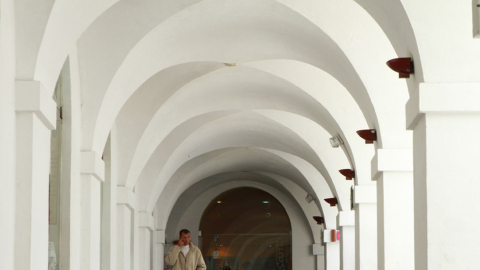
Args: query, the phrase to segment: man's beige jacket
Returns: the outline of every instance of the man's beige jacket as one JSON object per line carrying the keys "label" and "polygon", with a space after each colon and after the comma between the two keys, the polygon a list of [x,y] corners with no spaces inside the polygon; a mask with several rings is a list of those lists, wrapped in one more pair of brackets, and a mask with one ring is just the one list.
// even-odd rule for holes
{"label": "man's beige jacket", "polygon": [[190,242],[189,246],[190,246],[189,252],[187,254],[186,259],[181,250],[181,249],[178,245],[174,245],[169,251],[165,259],[166,263],[172,266],[172,270],[206,270],[206,265],[200,250],[199,248],[195,246]]}

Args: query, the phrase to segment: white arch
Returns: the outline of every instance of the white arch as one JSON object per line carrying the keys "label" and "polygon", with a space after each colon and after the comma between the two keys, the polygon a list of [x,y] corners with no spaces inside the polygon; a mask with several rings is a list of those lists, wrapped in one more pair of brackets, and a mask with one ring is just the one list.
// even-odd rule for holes
{"label": "white arch", "polygon": [[[256,68],[264,70],[272,74],[285,76],[287,80],[301,87],[303,91],[322,104],[331,114],[340,126],[340,130],[329,131],[332,135],[337,132],[341,134],[345,141],[345,145],[349,156],[353,157],[353,166],[357,171],[357,179],[369,185],[370,179],[370,161],[373,155],[372,147],[364,144],[354,131],[365,127],[366,123],[354,101],[346,90],[328,74],[311,66],[299,62],[283,60],[277,60],[250,64]],[[166,93],[157,98],[160,92],[153,85],[161,83],[155,75],[155,79],[148,82],[149,86],[142,87],[142,91],[137,91],[122,110],[117,123],[122,132],[123,142],[121,146],[123,173],[127,175],[126,171],[130,168],[126,186],[131,186],[153,151],[159,147],[166,140],[183,125],[192,125],[191,123],[195,118],[195,124],[203,118],[197,117],[187,121],[178,126],[167,135],[157,132],[167,127],[164,117],[171,121],[164,113],[153,118],[148,125],[147,130],[144,131],[151,114],[162,104],[174,101],[166,100],[176,88],[165,88]],[[185,113],[183,109],[185,105],[180,99],[162,110],[171,114],[171,110],[179,110],[175,115],[181,115]],[[190,91],[194,91],[201,87],[206,89],[209,85],[199,86],[200,82],[196,81],[188,84]],[[239,109],[249,100],[232,103]],[[286,110],[303,112],[302,110],[289,108],[290,103],[286,106],[280,105]],[[194,96],[191,100],[203,104],[202,97]],[[265,99],[265,106],[272,107],[271,100]],[[221,103],[225,107],[231,109],[233,105]],[[137,146],[136,141],[142,135],[141,143]],[[132,166],[128,164],[133,160],[133,151],[136,151]],[[198,67],[202,63],[191,63],[194,67]],[[212,69],[219,66],[211,62]],[[181,65],[183,70],[188,69],[189,66]],[[177,68],[172,68],[173,71],[178,72]],[[186,107],[193,107],[197,105],[193,104]],[[271,86],[276,92],[278,88]],[[168,134],[168,129],[162,133]],[[124,183],[123,177],[119,182]],[[183,95],[190,96],[190,92]],[[142,97],[149,96],[148,100]],[[218,94],[212,93],[206,96],[213,95]],[[160,80],[165,76],[159,76]],[[219,80],[215,76],[213,80]],[[264,90],[258,89],[259,93]],[[155,142],[162,140],[162,143]],[[266,91],[264,95],[269,95]],[[198,114],[202,113],[196,110]]]}
{"label": "white arch", "polygon": [[[340,203],[340,209],[342,209],[342,205],[349,205],[349,190],[352,182],[347,181],[338,173],[338,169],[341,168],[342,164],[347,165],[348,161],[342,152],[338,151],[323,143],[319,143],[314,140],[327,141],[329,137],[328,133],[305,118],[297,117],[292,114],[268,111],[263,111],[264,115],[296,131],[312,150],[305,148],[298,144],[295,146],[285,141],[281,141],[275,137],[268,136],[255,132],[249,132],[245,133],[242,129],[254,130],[261,126],[264,130],[268,132],[268,123],[260,122],[258,126],[250,124],[256,121],[250,118],[246,119],[240,115],[236,115],[222,119],[224,123],[217,126],[222,126],[222,130],[216,131],[215,126],[211,127],[205,126],[196,131],[182,143],[180,147],[173,153],[161,172],[158,178],[161,181],[168,181],[178,167],[186,161],[185,157],[188,155],[192,158],[211,151],[227,147],[265,147],[273,149],[277,149],[289,156],[289,160],[302,158],[308,161],[309,170],[319,171],[332,190],[333,195],[337,197]],[[244,126],[237,128],[239,120],[247,122]],[[283,154],[274,150],[267,150],[286,158]],[[314,181],[309,179],[313,187]],[[279,144],[271,143],[278,140]],[[314,152],[309,155],[306,154],[311,151]],[[233,138],[237,135],[239,139]],[[294,140],[290,136],[289,140]],[[298,152],[293,148],[298,148]]]}
{"label": "white arch", "polygon": [[[292,244],[293,248],[292,253],[293,259],[292,264],[303,269],[314,269],[315,258],[311,253],[309,249],[314,242],[310,227],[301,209],[298,209],[298,205],[280,191],[267,185],[250,181],[235,181],[220,184],[210,189],[199,196],[199,201],[206,201],[210,202],[211,198],[215,197],[227,190],[238,187],[254,187],[265,191],[269,193],[282,203],[290,219],[292,226],[292,238],[294,242]],[[203,211],[199,211],[197,207],[190,207],[183,216],[187,218],[193,216],[189,224],[193,224],[194,228],[198,228]],[[307,255],[308,261],[300,257],[303,255]],[[208,203],[200,205],[202,208],[208,206]],[[201,215],[194,214],[194,210]],[[192,204],[192,206],[197,206],[196,204]],[[298,223],[294,221],[300,221]]]}
{"label": "white arch", "polygon": [[[174,206],[168,216],[168,221],[161,220],[157,220],[157,225],[160,228],[166,228],[166,235],[174,235],[178,231],[180,227],[185,227],[190,222],[186,219],[181,217],[189,217],[193,215],[202,215],[198,211],[194,210],[191,215],[186,213],[190,206],[199,205],[199,204],[206,205],[210,202],[211,198],[201,197],[205,199],[200,199],[199,195],[207,190],[212,189],[221,184],[226,182],[249,181],[260,183],[271,187],[283,192],[287,196],[292,196],[305,214],[310,227],[314,242],[319,244],[321,237],[319,228],[324,228],[324,225],[319,225],[313,220],[312,216],[324,216],[321,209],[319,209],[315,203],[307,203],[304,198],[307,192],[294,182],[279,175],[270,173],[263,172],[259,173],[255,172],[234,172],[230,173],[224,173],[211,176],[193,184],[180,195],[181,200],[177,200]],[[159,216],[158,211],[164,210],[158,203],[153,211],[157,211],[157,218]],[[168,222],[163,226],[163,222]]]}
{"label": "white arch", "polygon": [[[296,182],[300,187],[318,198],[315,202],[325,217],[327,227],[335,227],[336,221],[336,216],[338,212],[336,207],[331,207],[322,199],[332,197],[332,193],[320,174],[315,170],[306,162],[299,159],[286,160],[272,152],[263,149],[241,148],[235,149],[219,150],[200,156],[194,159],[182,166],[163,190],[159,193],[156,192],[151,195],[150,200],[154,204],[160,204],[169,212],[177,198],[186,189],[193,184],[207,177],[223,172],[250,171],[262,173],[271,173],[279,175]],[[140,194],[136,196],[147,196],[139,189]],[[147,212],[154,208],[150,204]],[[312,181],[311,186],[308,185],[306,181]],[[162,220],[164,220],[169,216],[164,216]]]}
{"label": "white arch", "polygon": [[[213,44],[205,44],[201,46],[198,41],[194,42],[196,46],[195,49],[189,48],[185,48],[186,44],[192,44],[192,41],[183,41],[177,40],[182,44],[171,45],[173,44],[164,44],[169,47],[163,50],[160,44],[165,40],[163,31],[171,25],[173,25],[175,20],[189,20],[183,16],[192,17],[191,13],[200,9],[200,4],[207,5],[203,2],[190,8],[185,11],[178,14],[156,28],[134,48],[122,64],[122,66],[117,73],[109,87],[111,89],[115,89],[115,93],[117,105],[114,105],[108,98],[110,91],[105,96],[105,107],[99,111],[96,109],[100,114],[99,119],[96,123],[90,122],[86,124],[92,128],[92,124],[96,125],[95,131],[90,131],[100,134],[104,133],[108,134],[108,123],[112,121],[122,105],[135,90],[145,81],[158,71],[166,67],[189,61],[207,60],[205,59],[214,52],[218,55],[225,55],[224,57],[207,59],[212,61],[219,60],[223,62],[231,62],[228,55],[232,56],[234,52],[237,58],[242,54],[242,51],[231,51],[237,46],[243,46],[245,50],[252,51],[253,48],[248,49],[248,46],[253,46],[253,44],[238,44],[232,47],[228,47],[229,52],[223,52],[219,49],[225,50],[227,48],[218,48],[217,43]],[[324,66],[326,70],[340,77],[346,77],[333,69],[333,68],[325,63],[341,63],[340,59],[344,59],[348,63],[343,54],[338,50],[334,44],[330,44],[328,47],[331,52],[329,55],[325,55],[321,57],[302,57],[296,56],[291,58],[296,58],[301,61],[312,62],[317,62],[316,66]],[[322,37],[321,39],[309,40],[302,43],[307,45],[315,42],[315,47],[301,48],[301,51],[308,52],[316,51],[325,43],[323,39],[329,39],[323,35],[321,31],[306,20],[301,24],[306,24],[307,28],[313,32],[303,37]],[[199,56],[189,56],[183,53],[169,52],[168,55],[175,55],[179,56],[184,55],[184,59],[175,59],[173,63],[172,60],[164,59],[165,53],[174,46],[178,50],[193,52],[199,51]],[[351,90],[362,85],[355,73],[349,64],[344,64],[347,65],[341,67],[342,72],[350,72],[352,78],[358,79],[353,79],[353,83],[347,83],[348,79],[343,80],[343,84],[349,84]],[[178,36],[186,36],[194,38],[202,33],[187,33],[182,29],[178,29]],[[236,34],[229,31],[222,36],[227,44],[232,42],[227,35]],[[93,148],[97,149],[101,149],[103,142],[103,138],[95,142]],[[290,56],[292,51],[286,51],[278,55],[283,58]],[[337,51],[339,55],[334,59],[327,58],[336,54],[332,51]],[[127,71],[127,66],[136,66],[136,70],[131,70]],[[209,51],[200,52],[199,47],[204,48],[210,48]],[[102,95],[102,90],[95,88],[95,93]],[[150,44],[158,44],[152,52]],[[138,73],[142,77],[133,78],[132,75]],[[291,31],[288,35],[298,34],[295,28],[295,31]],[[109,119],[107,122],[102,121],[103,115]],[[97,102],[101,103],[102,97],[98,95]],[[271,17],[272,21],[278,21],[280,18]],[[278,46],[279,42],[275,41],[271,46]],[[86,138],[87,144],[90,144],[91,138]],[[305,45],[292,44],[293,47],[303,46]],[[86,104],[87,112],[89,109],[90,104]],[[215,25],[221,25],[228,26],[225,24],[221,24],[217,22]],[[107,129],[103,132],[97,128]],[[217,12],[223,14],[223,9]],[[367,105],[361,104],[360,106],[363,108]],[[287,8],[284,8],[285,12],[289,12]],[[290,23],[296,24],[292,19]],[[258,49],[265,51],[264,47]],[[127,82],[122,80],[128,78]],[[301,27],[295,25],[291,27]],[[264,18],[263,13],[260,17]],[[293,13],[292,16],[298,16]],[[251,56],[246,59],[252,59]],[[374,115],[372,112],[368,115]],[[161,51],[161,55],[157,53]],[[108,103],[115,107],[111,107]],[[235,12],[239,11],[236,8]],[[227,31],[222,28],[222,31]],[[269,52],[273,51],[270,48]],[[260,8],[258,12],[262,10]],[[103,111],[109,115],[103,113]],[[210,25],[209,27],[214,27]]]}
{"label": "white arch", "polygon": [[15,1],[17,56],[17,67],[16,69],[17,79],[40,81],[49,93],[53,93],[61,69],[67,57],[75,48],[76,42],[81,35],[95,19],[119,0],[105,0],[101,1],[89,0],[54,1],[44,0],[38,0],[34,1],[24,0]]}
{"label": "white arch", "polygon": [[[311,121],[288,113],[260,111],[276,121],[272,121],[262,117],[258,118],[255,113],[248,113],[244,112],[217,120],[222,122],[217,123],[213,122],[189,133],[189,137],[182,141],[180,148],[172,149],[176,145],[166,144],[169,148],[156,150],[156,154],[152,159],[141,177],[141,183],[137,185],[137,189],[148,193],[160,191],[174,173],[184,162],[202,154],[213,150],[228,147],[265,147],[275,149],[301,157],[314,165],[315,170],[319,171],[327,181],[332,191],[338,198],[341,205],[348,205],[350,182],[346,181],[337,171],[344,166],[348,166],[348,161],[343,152],[338,150],[317,141],[327,141],[330,135]],[[297,123],[288,127],[300,135],[287,131],[283,134],[279,132],[282,125],[289,125],[284,123],[278,127],[277,121],[282,121],[282,118],[297,122]],[[157,200],[150,198],[150,204]],[[142,207],[146,207],[145,202],[141,202]],[[158,178],[162,182],[156,182]],[[145,199],[150,197],[143,195]],[[218,126],[223,127],[218,130]],[[262,128],[262,132],[257,131]]]}
{"label": "white arch", "polygon": [[[269,109],[277,109],[290,111],[310,118],[325,127],[331,134],[342,133],[341,129],[325,108],[308,94],[278,77],[250,68],[239,67],[232,69],[226,68],[219,70],[197,79],[185,86],[171,97],[164,104],[155,114],[145,130],[137,146],[133,143],[129,143],[131,152],[135,146],[135,154],[131,157],[132,161],[131,168],[128,173],[126,185],[131,187],[152,154],[161,142],[181,123],[197,115],[215,111],[226,110]],[[255,83],[251,80],[255,78]],[[360,144],[360,139],[356,138]]]}

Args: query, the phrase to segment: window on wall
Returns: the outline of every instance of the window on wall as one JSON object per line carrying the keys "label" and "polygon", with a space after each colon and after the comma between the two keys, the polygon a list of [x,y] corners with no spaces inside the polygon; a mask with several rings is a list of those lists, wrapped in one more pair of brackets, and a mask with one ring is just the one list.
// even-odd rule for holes
{"label": "window on wall", "polygon": [[202,233],[199,243],[207,265],[207,269],[218,270],[228,269],[237,270],[292,270],[291,233],[291,223],[285,210],[279,201],[267,192],[253,188],[237,188],[226,192],[213,199],[203,214],[199,228]]}
{"label": "window on wall", "polygon": [[476,38],[480,38],[480,0],[472,0],[472,11],[473,29],[473,36]]}

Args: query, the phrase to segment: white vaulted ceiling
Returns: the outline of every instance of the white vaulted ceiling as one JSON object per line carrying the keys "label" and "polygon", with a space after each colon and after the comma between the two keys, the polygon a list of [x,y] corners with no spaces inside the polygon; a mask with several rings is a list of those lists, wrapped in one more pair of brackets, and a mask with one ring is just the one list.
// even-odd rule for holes
{"label": "white vaulted ceiling", "polygon": [[[286,179],[303,191],[315,195],[318,209],[325,216],[328,226],[334,226],[337,210],[349,210],[351,182],[339,174],[338,170],[348,168],[356,169],[356,184],[371,185],[370,162],[376,148],[411,148],[410,132],[406,131],[404,107],[409,92],[408,85],[386,67],[385,62],[406,51],[418,55],[412,27],[399,0],[388,7],[382,4],[375,7],[369,1],[289,0],[205,0],[201,1],[173,0],[138,0],[106,1],[56,1],[47,5],[43,3],[36,17],[28,18],[21,12],[18,28],[36,26],[38,36],[30,36],[18,49],[18,76],[42,81],[48,91],[52,92],[59,72],[67,56],[77,62],[82,95],[82,150],[102,153],[111,130],[115,126],[120,166],[118,184],[136,190],[139,210],[151,212],[159,205],[165,210],[158,226],[166,226],[168,217],[178,197],[194,185],[204,180],[229,175],[224,181],[245,180],[262,182],[267,174],[269,179]],[[367,145],[354,133],[357,129],[375,128],[379,137],[376,145]],[[345,147],[336,149],[331,148],[328,139],[337,133],[345,140]],[[398,24],[385,18],[378,9],[397,9]],[[336,196],[340,205],[331,209],[322,199]],[[248,179],[239,172],[249,172]],[[405,31],[394,31],[404,25]],[[17,41],[27,38],[20,35]]]}

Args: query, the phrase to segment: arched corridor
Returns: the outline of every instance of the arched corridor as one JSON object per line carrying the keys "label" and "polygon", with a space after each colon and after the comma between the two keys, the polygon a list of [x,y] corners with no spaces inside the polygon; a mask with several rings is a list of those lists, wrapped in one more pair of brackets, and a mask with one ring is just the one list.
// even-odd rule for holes
{"label": "arched corridor", "polygon": [[[232,269],[393,270],[480,269],[479,193],[480,131],[480,2],[476,0],[241,0],[110,0],[96,1],[0,0],[0,265],[7,270],[156,270],[164,268],[164,257],[177,239],[180,229],[190,229],[192,242],[201,248],[209,270],[217,269],[226,262]],[[223,228],[214,217],[231,195],[243,203],[228,211],[231,224]],[[285,220],[253,221],[257,210],[269,206]],[[232,224],[247,221],[250,227],[237,230]],[[278,256],[279,241],[290,251]],[[268,204],[255,206],[261,195]]]}

